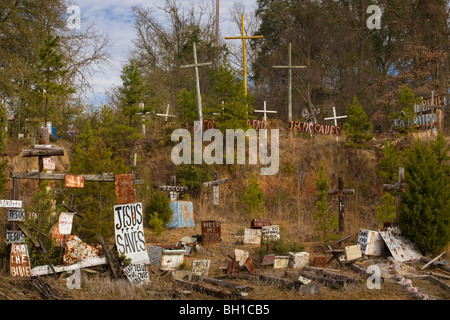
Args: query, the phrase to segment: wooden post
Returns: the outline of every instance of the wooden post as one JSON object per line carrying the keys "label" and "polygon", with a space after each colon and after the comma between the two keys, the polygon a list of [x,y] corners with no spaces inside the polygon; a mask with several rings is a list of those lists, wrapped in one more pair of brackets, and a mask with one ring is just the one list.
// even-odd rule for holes
{"label": "wooden post", "polygon": [[[399,169],[398,178],[398,182],[395,184],[383,184],[383,190],[386,191],[397,191],[401,193],[407,184],[404,181],[405,169],[401,167]],[[396,203],[397,201],[396,210],[396,222],[399,223],[400,218],[400,214],[399,210],[401,203],[401,197],[398,195],[396,195]]]}
{"label": "wooden post", "polygon": [[289,43],[288,56],[288,65],[284,66],[273,66],[273,68],[282,69],[288,69],[288,121],[292,121],[292,69],[302,69],[307,67],[305,66],[293,66],[292,63],[292,45],[293,44]]}
{"label": "wooden post", "polygon": [[356,190],[352,189],[344,189],[344,183],[342,177],[338,177],[338,188],[335,190],[330,190],[328,191],[328,195],[337,195],[338,197],[339,211],[339,231],[340,233],[344,232],[344,203],[343,198],[344,200],[344,195],[349,194],[354,194]]}
{"label": "wooden post", "polygon": [[203,123],[202,104],[200,90],[200,85],[199,78],[198,67],[203,66],[211,65],[213,63],[209,62],[203,63],[198,63],[197,60],[196,44],[194,41],[193,46],[194,64],[188,65],[180,66],[180,68],[188,68],[193,67],[195,70],[196,87],[197,95],[197,101],[199,117],[200,125],[200,132],[202,135],[203,129]]}

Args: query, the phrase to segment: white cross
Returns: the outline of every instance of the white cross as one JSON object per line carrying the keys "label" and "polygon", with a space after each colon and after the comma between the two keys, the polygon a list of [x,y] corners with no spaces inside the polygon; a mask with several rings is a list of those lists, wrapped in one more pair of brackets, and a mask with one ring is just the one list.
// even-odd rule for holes
{"label": "white cross", "polygon": [[[277,113],[277,111],[273,111],[269,110],[266,109],[266,101],[264,101],[264,109],[262,110],[254,110],[254,112],[257,112],[264,113],[264,121],[266,124],[267,127],[267,113]],[[267,136],[267,128],[266,126],[265,132],[265,136]]]}
{"label": "white cross", "polygon": [[164,116],[165,118],[166,123],[168,121],[168,117],[175,117],[175,115],[169,115],[169,110],[170,106],[168,103],[166,112],[165,114],[161,114],[159,113],[155,115],[160,116]]}
{"label": "white cross", "polygon": [[[324,120],[334,120],[335,126],[338,126],[337,121],[337,119],[346,118],[347,118],[347,115],[341,116],[337,116],[336,113],[335,107],[333,107],[333,117],[324,118]],[[338,136],[336,136],[336,141],[338,141]]]}

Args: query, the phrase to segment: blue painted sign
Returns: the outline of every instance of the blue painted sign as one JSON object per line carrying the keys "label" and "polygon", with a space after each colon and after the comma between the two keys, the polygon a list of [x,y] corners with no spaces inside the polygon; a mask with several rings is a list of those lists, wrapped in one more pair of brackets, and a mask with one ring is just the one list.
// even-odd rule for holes
{"label": "blue painted sign", "polygon": [[170,206],[173,211],[173,217],[171,221],[165,226],[168,228],[174,228],[191,227],[195,226],[193,214],[193,203],[190,201],[171,201]]}

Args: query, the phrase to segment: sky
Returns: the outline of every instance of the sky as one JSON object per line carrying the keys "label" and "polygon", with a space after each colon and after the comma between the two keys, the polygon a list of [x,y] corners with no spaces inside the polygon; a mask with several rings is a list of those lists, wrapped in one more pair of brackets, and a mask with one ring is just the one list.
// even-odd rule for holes
{"label": "sky", "polygon": [[[93,93],[89,94],[89,105],[99,105],[106,102],[105,94],[110,88],[121,84],[120,74],[123,66],[126,62],[135,36],[135,31],[133,25],[134,21],[131,9],[132,6],[154,7],[154,16],[157,17],[158,21],[163,22],[163,15],[155,6],[163,6],[164,0],[71,0],[69,5],[79,5],[81,14],[81,29],[85,21],[94,22],[98,32],[108,36],[111,42],[109,53],[111,57],[110,62],[111,66],[105,66],[103,70],[95,73],[91,80]],[[253,12],[256,4],[256,0],[220,0],[220,27],[221,37],[239,35],[239,30],[235,23],[233,22],[231,12],[235,2],[242,2],[245,7],[245,12]],[[216,0],[177,0],[183,6],[203,4],[215,9]]]}

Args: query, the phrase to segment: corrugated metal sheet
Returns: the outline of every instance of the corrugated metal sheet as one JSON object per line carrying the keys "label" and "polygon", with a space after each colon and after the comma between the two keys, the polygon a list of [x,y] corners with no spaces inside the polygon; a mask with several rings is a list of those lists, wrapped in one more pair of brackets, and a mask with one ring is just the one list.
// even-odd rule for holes
{"label": "corrugated metal sheet", "polygon": [[191,227],[195,227],[193,212],[193,203],[190,201],[171,201],[170,206],[172,208],[173,214],[172,220],[165,226],[168,228],[176,228]]}
{"label": "corrugated metal sheet", "polygon": [[401,235],[401,230],[397,227],[389,227],[387,228],[378,230],[385,243],[389,249],[394,259],[395,260],[401,262],[412,260],[418,260],[423,256],[416,248],[413,242]]}

